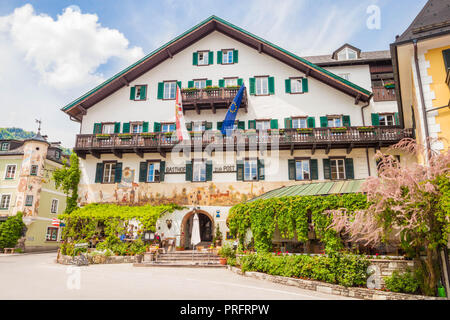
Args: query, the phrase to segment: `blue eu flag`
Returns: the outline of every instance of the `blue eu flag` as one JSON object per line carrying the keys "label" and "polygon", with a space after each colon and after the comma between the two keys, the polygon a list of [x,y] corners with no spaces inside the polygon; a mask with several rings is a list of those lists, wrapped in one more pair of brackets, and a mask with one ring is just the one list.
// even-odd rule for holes
{"label": "blue eu flag", "polygon": [[244,84],[242,84],[238,92],[233,100],[233,101],[228,109],[224,122],[223,121],[221,132],[225,135],[230,135],[233,129],[237,113],[240,106],[245,88]]}

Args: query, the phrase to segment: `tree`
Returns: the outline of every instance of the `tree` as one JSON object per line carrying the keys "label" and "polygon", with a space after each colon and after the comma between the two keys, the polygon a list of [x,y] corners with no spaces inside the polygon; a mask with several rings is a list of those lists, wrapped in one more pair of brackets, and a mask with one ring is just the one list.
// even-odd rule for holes
{"label": "tree", "polygon": [[63,167],[55,170],[53,173],[53,179],[57,188],[61,187],[66,195],[66,208],[64,213],[69,213],[77,208],[78,192],[78,185],[80,181],[81,176],[81,172],[79,168],[79,160],[77,155],[74,152],[70,157],[70,164],[69,166],[65,160],[63,163]]}
{"label": "tree", "polygon": [[[387,155],[378,151],[376,156],[379,160],[379,168],[378,177],[369,177],[362,188],[367,194],[369,205],[367,209],[356,211],[353,216],[348,214],[343,210],[333,210],[333,220],[331,227],[337,231],[349,234],[352,241],[360,241],[368,245],[374,245],[394,239],[399,239],[401,248],[405,250],[406,254],[415,260],[423,277],[421,288],[423,293],[429,295],[435,294],[440,272],[439,257],[439,252],[441,248],[447,245],[450,228],[450,172],[450,149],[445,153],[431,154],[427,165],[422,165],[417,163],[401,166],[393,156]],[[424,149],[411,139],[404,139],[391,148],[412,155],[418,155]],[[426,259],[420,258],[423,252]]]}
{"label": "tree", "polygon": [[6,221],[0,224],[0,248],[14,248],[17,244],[18,240],[23,234],[25,228],[25,224],[23,223],[22,216],[22,212],[18,212],[16,215],[8,217]]}

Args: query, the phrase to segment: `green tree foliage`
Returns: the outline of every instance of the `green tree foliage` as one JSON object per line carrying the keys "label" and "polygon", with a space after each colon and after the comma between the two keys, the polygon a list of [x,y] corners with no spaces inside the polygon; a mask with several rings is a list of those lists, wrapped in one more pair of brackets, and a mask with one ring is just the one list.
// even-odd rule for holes
{"label": "green tree foliage", "polygon": [[394,292],[407,293],[414,294],[418,292],[420,284],[420,281],[417,279],[421,278],[415,274],[419,271],[413,272],[408,270],[407,272],[401,273],[397,270],[395,270],[392,275],[384,279],[387,289]]}
{"label": "green tree foliage", "polygon": [[66,195],[66,208],[64,213],[69,213],[77,208],[78,192],[78,185],[80,181],[81,176],[81,172],[79,168],[79,160],[77,155],[74,152],[70,157],[70,167],[64,159],[63,168],[56,169],[53,173],[53,178],[55,182],[56,187],[60,189],[60,186]]}
{"label": "green tree foliage", "polygon": [[362,194],[345,194],[343,195],[313,196],[306,196],[286,197],[256,200],[256,201],[239,204],[231,208],[227,221],[231,234],[238,237],[242,246],[247,230],[251,229],[255,243],[255,249],[259,252],[268,252],[272,250],[272,240],[276,226],[283,237],[292,239],[295,235],[299,242],[306,242],[308,239],[308,219],[310,215],[316,234],[325,245],[325,250],[329,253],[335,252],[342,248],[342,242],[337,232],[329,227],[332,221],[332,216],[323,212],[340,208],[345,208],[350,212],[361,209],[366,208],[368,204],[366,196]]}
{"label": "green tree foliage", "polygon": [[12,127],[14,128],[0,128],[0,139],[14,139],[19,140],[32,138],[35,134],[34,132],[30,131],[26,131],[20,128],[16,128]]}
{"label": "green tree foliage", "polygon": [[25,227],[25,225],[22,220],[22,213],[18,212],[16,215],[8,217],[6,221],[0,224],[0,248],[13,248],[16,246],[19,239],[22,235],[22,232]]}

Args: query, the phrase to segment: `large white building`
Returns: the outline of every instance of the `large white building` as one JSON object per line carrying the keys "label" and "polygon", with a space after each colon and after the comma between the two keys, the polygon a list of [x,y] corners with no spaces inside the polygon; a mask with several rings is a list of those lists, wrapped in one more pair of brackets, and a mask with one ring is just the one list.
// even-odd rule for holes
{"label": "large white building", "polygon": [[[170,230],[161,222],[160,231],[177,238],[177,244],[186,245],[192,213],[201,213],[202,240],[209,241],[216,224],[224,232],[228,209],[233,205],[279,187],[303,183],[332,182],[336,193],[344,192],[361,179],[376,174],[376,162],[373,158],[376,149],[384,148],[412,134],[398,120],[396,103],[391,90],[377,87],[377,99],[373,99],[372,87],[384,83],[392,69],[388,52],[366,53],[346,44],[329,57],[301,58],[213,15],[61,109],[81,125],[74,150],[81,158],[82,181],[80,186],[81,204],[96,202],[136,204],[173,202],[185,205],[189,208],[172,216],[173,226]],[[242,83],[247,87],[236,120],[233,137],[223,137],[219,131],[228,108]],[[175,89],[177,84],[183,88],[183,105],[187,126],[191,133],[191,140],[178,143],[175,135]]]}

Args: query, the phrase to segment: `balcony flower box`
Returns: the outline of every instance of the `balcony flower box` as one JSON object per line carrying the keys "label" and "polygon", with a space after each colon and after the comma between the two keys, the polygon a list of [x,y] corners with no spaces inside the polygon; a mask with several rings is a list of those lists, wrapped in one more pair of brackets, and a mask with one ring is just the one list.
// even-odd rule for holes
{"label": "balcony flower box", "polygon": [[167,137],[171,137],[174,133],[175,132],[164,132],[163,135]]}
{"label": "balcony flower box", "polygon": [[334,127],[330,128],[331,130],[331,132],[335,133],[339,133],[346,132],[348,128],[346,127]]}
{"label": "balcony flower box", "polygon": [[199,91],[199,89],[194,87],[195,88],[183,88],[181,91],[184,93],[195,92]]}
{"label": "balcony flower box", "polygon": [[387,89],[391,89],[395,88],[395,83],[391,82],[389,83],[384,84],[384,87]]}
{"label": "balcony flower box", "polygon": [[245,130],[244,133],[244,135],[249,136],[255,136],[257,132],[256,131],[255,129],[248,129],[250,130]]}
{"label": "balcony flower box", "polygon": [[156,137],[156,133],[141,133],[140,136],[145,139],[150,139]]}
{"label": "balcony flower box", "polygon": [[107,140],[111,138],[111,135],[109,134],[96,134],[96,139],[101,140]]}
{"label": "balcony flower box", "polygon": [[203,89],[203,90],[207,92],[210,91],[218,90],[221,88],[217,86],[208,86]]}
{"label": "balcony flower box", "polygon": [[124,140],[128,140],[132,138],[132,135],[127,133],[123,134],[118,134],[119,139]]}
{"label": "balcony flower box", "polygon": [[373,127],[357,127],[357,130],[361,132],[372,132],[376,129]]}
{"label": "balcony flower box", "polygon": [[188,133],[192,136],[200,136],[204,133],[201,131],[191,131]]}
{"label": "balcony flower box", "polygon": [[237,85],[230,85],[225,88],[227,89],[232,89],[233,90],[238,89],[241,87]]}
{"label": "balcony flower box", "polygon": [[304,134],[308,134],[313,132],[313,129],[311,128],[297,128],[297,132],[300,133]]}

